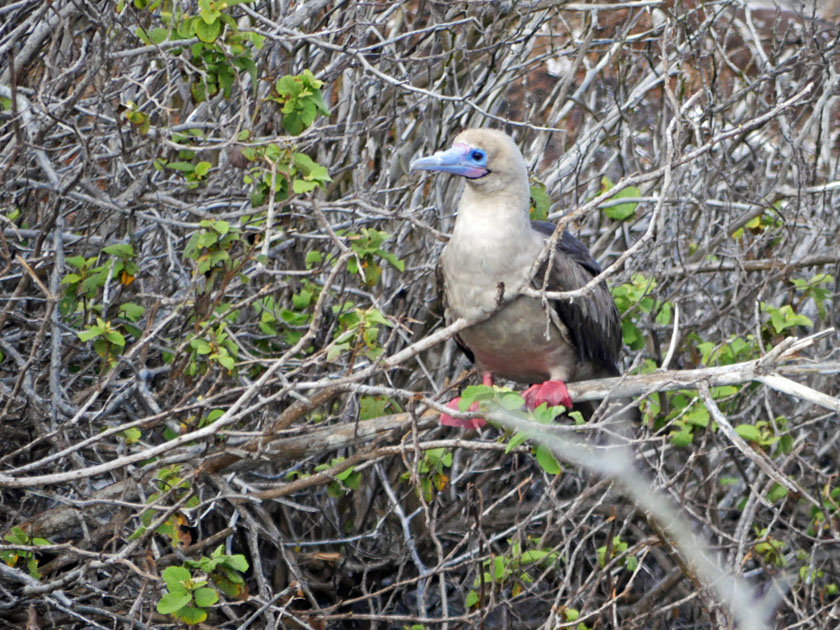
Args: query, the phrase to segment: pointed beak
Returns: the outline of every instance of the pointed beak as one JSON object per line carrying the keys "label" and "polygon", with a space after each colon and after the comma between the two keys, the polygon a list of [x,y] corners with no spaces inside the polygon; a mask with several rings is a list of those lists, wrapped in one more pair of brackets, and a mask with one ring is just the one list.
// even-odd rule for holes
{"label": "pointed beak", "polygon": [[467,145],[457,144],[451,148],[444,151],[440,151],[430,156],[418,158],[411,162],[409,170],[426,170],[450,173],[470,178],[478,178],[485,175],[490,171],[485,167],[477,164],[470,159],[471,148]]}

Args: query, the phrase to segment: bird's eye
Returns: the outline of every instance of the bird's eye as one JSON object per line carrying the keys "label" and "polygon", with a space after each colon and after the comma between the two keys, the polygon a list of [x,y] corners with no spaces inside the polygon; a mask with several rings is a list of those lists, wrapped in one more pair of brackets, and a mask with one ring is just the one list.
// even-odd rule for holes
{"label": "bird's eye", "polygon": [[484,151],[476,149],[471,152],[470,156],[474,162],[481,162],[486,158]]}

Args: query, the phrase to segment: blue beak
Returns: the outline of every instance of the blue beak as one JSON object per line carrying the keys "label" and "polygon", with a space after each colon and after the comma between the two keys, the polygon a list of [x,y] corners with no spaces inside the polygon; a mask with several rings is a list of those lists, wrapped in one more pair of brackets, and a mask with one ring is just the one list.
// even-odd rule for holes
{"label": "blue beak", "polygon": [[[482,177],[490,172],[486,167],[486,157],[483,152],[479,152],[464,144],[456,144],[451,148],[444,151],[440,151],[430,156],[418,158],[411,162],[409,170],[426,170],[450,173],[470,178],[477,178]],[[474,157],[480,153],[480,160]]]}

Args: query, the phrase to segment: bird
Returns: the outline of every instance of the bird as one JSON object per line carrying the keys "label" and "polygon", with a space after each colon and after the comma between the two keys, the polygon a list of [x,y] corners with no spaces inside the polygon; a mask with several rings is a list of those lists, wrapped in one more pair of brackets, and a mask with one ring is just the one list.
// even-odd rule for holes
{"label": "bird", "polygon": [[[454,341],[480,372],[484,385],[493,385],[496,377],[530,385],[522,394],[529,410],[543,403],[573,408],[565,383],[620,375],[618,363],[622,340],[621,319],[613,297],[604,281],[597,284],[588,295],[570,300],[543,300],[517,292],[523,285],[541,289],[544,279],[546,291],[567,291],[580,288],[601,272],[601,268],[581,241],[566,230],[559,236],[552,256],[547,257],[531,278],[531,268],[556,228],[551,222],[530,220],[530,185],[527,165],[514,139],[499,129],[469,128],[456,135],[450,148],[411,161],[410,169],[442,172],[463,177],[466,183],[457,205],[457,214],[450,238],[440,254],[436,270],[447,325],[460,318],[478,322],[458,332]],[[475,428],[485,425],[483,418],[458,419],[444,413],[440,419],[441,425]],[[447,406],[456,410],[460,398],[455,398]]]}

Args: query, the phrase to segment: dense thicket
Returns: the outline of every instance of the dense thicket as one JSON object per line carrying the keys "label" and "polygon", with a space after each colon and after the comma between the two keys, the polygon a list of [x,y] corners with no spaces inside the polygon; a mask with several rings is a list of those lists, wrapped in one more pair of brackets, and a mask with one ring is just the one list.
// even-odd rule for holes
{"label": "dense thicket", "polygon": [[[150,0],[120,1],[22,0],[0,7],[0,498],[0,627],[156,627],[188,620],[220,627],[289,627],[684,628],[734,627],[736,611],[693,570],[693,560],[608,470],[551,461],[526,444],[505,452],[510,436],[494,428],[466,435],[438,426],[435,408],[471,382],[470,367],[445,334],[436,303],[434,264],[453,221],[458,178],[407,173],[411,157],[441,149],[465,126],[493,126],[512,133],[532,168],[534,213],[565,222],[604,266],[624,319],[624,370],[649,379],[635,388],[643,422],[618,429],[601,413],[574,431],[589,445],[632,449],[635,469],[687,517],[722,569],[740,577],[768,601],[774,628],[836,628],[840,577],[840,483],[837,281],[840,262],[837,30],[824,7],[800,2],[796,12],[721,2],[570,3],[559,1],[386,2]],[[811,343],[791,348],[784,340],[822,332]]]}

